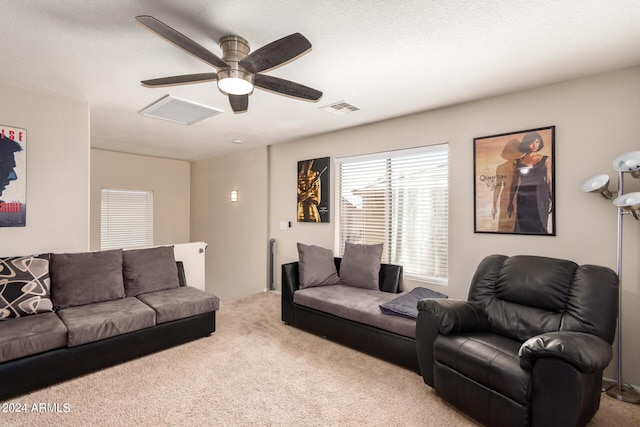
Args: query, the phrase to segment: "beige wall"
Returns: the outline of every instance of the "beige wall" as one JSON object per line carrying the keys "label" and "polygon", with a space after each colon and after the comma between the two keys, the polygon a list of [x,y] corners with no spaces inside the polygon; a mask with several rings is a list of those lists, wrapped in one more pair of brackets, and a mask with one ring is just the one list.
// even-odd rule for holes
{"label": "beige wall", "polygon": [[[192,194],[191,217],[191,240],[202,241],[209,243],[206,253],[206,289],[216,295],[224,301],[262,291],[267,288],[268,238],[268,147],[249,150],[192,163],[191,176]],[[238,191],[238,203],[230,203],[230,193],[233,189]]]}
{"label": "beige wall", "polygon": [[[297,260],[296,241],[334,248],[334,222],[327,224],[295,223],[297,160],[326,156],[337,157],[449,142],[450,151],[449,285],[445,287],[425,285],[456,298],[466,298],[469,281],[479,261],[488,254],[532,254],[572,259],[579,263],[590,263],[616,267],[616,210],[611,204],[598,196],[580,192],[580,186],[584,179],[599,173],[608,173],[613,177],[612,161],[621,153],[640,149],[640,67],[452,107],[272,146],[270,158],[269,236],[276,239],[278,264]],[[556,125],[556,189],[557,237],[473,234],[473,138],[550,125]],[[640,385],[640,358],[634,357],[640,350],[640,336],[634,332],[640,325],[640,268],[638,264],[640,223],[626,216],[624,225],[630,236],[625,241],[625,253],[623,294],[623,353],[624,381]],[[626,191],[639,191],[639,181],[628,179]],[[293,222],[292,229],[279,230],[279,221]],[[332,171],[332,195],[335,181],[335,166]],[[421,284],[409,281],[409,287]],[[608,376],[616,375],[609,369]]]}
{"label": "beige wall", "polygon": [[[640,67],[382,122],[321,136],[236,153],[191,164],[191,197],[183,201],[188,207],[164,224],[160,244],[201,240],[210,244],[206,252],[206,288],[224,300],[262,291],[267,286],[269,237],[277,240],[277,265],[297,259],[296,241],[333,247],[333,224],[296,224],[295,175],[298,160],[327,156],[336,157],[446,142],[450,143],[450,279],[447,288],[436,288],[455,298],[464,298],[476,264],[488,253],[533,254],[570,258],[577,262],[601,264],[615,268],[616,211],[606,200],[579,191],[582,180],[596,173],[612,173],[611,162],[620,153],[639,149],[640,121]],[[52,251],[71,252],[89,249],[89,106],[79,102],[0,86],[2,125],[27,128],[28,203],[27,228],[0,228],[0,256]],[[557,237],[473,234],[473,212],[472,139],[476,137],[549,125],[556,125],[556,177]],[[640,359],[634,356],[640,349],[640,335],[634,333],[640,323],[640,268],[637,260],[640,255],[640,224],[627,217],[623,282],[623,380],[640,385]],[[114,153],[99,152],[107,157],[116,156],[105,162],[95,160],[95,168],[108,168],[99,174],[118,176],[112,172],[143,170],[162,181],[161,187],[180,188],[169,192],[176,196],[190,185],[182,180],[189,163],[124,155],[122,164]],[[235,205],[228,201],[231,189],[238,189],[240,201]],[[627,192],[640,190],[639,182],[627,179]],[[128,176],[126,184],[144,182],[145,176]],[[279,230],[279,221],[293,221],[292,229]],[[166,171],[177,171],[181,185]],[[169,204],[168,210],[176,209],[175,199]]]}
{"label": "beige wall", "polygon": [[46,252],[70,252],[87,250],[89,243],[88,203],[89,183],[89,106],[85,103],[18,89],[0,86],[0,120],[2,125],[27,129],[26,151],[27,157],[27,214],[25,227],[14,227],[0,228],[0,256],[12,256]]}
{"label": "beige wall", "polygon": [[100,250],[100,218],[101,188],[119,189],[153,191],[154,205],[154,246],[190,242],[190,163],[186,161],[157,158],[91,149],[91,221],[90,246],[92,250]]}

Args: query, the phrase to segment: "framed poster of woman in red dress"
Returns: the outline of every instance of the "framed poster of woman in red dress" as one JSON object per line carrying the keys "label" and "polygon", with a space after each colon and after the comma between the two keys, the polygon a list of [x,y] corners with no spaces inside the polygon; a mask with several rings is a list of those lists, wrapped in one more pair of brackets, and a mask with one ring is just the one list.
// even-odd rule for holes
{"label": "framed poster of woman in red dress", "polygon": [[474,232],[479,233],[493,233],[555,236],[555,173],[554,166],[555,126],[546,127],[477,138],[474,138]]}

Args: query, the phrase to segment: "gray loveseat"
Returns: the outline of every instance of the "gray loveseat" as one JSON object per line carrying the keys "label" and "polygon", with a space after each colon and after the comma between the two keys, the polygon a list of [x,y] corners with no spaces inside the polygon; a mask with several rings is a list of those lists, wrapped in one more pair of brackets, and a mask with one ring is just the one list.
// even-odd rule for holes
{"label": "gray loveseat", "polygon": [[408,292],[403,292],[403,266],[380,262],[383,248],[382,244],[369,245],[346,242],[343,257],[334,257],[331,250],[317,246],[298,243],[299,261],[282,265],[282,320],[287,324],[324,337],[420,373],[416,350],[416,319],[418,315],[417,304],[422,298],[446,298],[446,295],[423,288],[415,288]]}
{"label": "gray loveseat", "polygon": [[219,306],[219,299],[215,296],[187,285],[179,275],[172,246],[135,250],[114,250],[68,254],[46,254],[22,257],[0,258],[0,400],[4,400],[87,373],[208,335],[215,331],[215,313]]}

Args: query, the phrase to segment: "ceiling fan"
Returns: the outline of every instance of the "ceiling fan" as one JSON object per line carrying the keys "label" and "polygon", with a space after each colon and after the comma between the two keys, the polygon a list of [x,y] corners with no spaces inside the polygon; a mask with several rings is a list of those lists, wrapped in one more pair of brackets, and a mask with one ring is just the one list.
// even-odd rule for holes
{"label": "ceiling fan", "polygon": [[152,32],[197,58],[216,68],[217,72],[182,75],[145,80],[140,83],[147,87],[155,87],[204,82],[217,80],[218,88],[228,96],[231,107],[234,113],[246,112],[248,108],[248,98],[255,87],[269,91],[304,100],[317,101],[322,96],[322,92],[294,82],[261,73],[288,62],[311,50],[311,44],[301,33],[295,33],[270,43],[251,53],[248,41],[238,36],[225,36],[219,41],[223,54],[221,58],[194,41],[160,21],[148,15],[142,15],[134,18],[141,24]]}

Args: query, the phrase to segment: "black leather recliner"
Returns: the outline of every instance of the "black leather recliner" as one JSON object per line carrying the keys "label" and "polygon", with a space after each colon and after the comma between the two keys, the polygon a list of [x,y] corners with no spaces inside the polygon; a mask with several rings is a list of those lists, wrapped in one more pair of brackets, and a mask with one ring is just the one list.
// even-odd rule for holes
{"label": "black leather recliner", "polygon": [[606,267],[590,265],[578,266],[575,262],[545,257],[491,255],[482,261],[472,279],[467,301],[438,299],[421,300],[418,304],[419,313],[416,328],[416,341],[419,364],[425,383],[433,387],[439,396],[484,424],[492,426],[583,426],[591,419],[599,407],[603,370],[611,361],[618,306],[618,278],[615,272]]}

